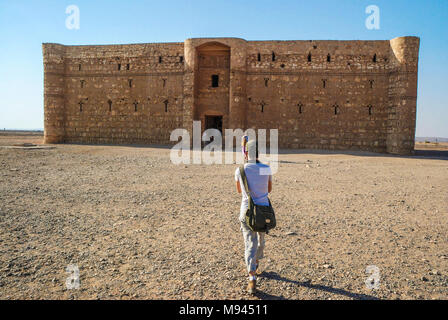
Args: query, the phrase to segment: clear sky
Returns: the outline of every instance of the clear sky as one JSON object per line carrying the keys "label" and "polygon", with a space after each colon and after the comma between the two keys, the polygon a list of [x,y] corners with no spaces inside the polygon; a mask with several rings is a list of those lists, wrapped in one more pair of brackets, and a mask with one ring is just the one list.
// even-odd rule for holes
{"label": "clear sky", "polygon": [[[417,111],[417,136],[448,137],[448,78],[448,0],[278,0],[156,0],[129,0],[125,1],[103,0],[39,0],[34,1],[0,0],[0,128],[19,129],[43,129],[43,87],[42,42],[52,42],[70,45],[81,44],[113,44],[159,42],[181,42],[190,37],[239,37],[249,40],[353,40],[390,39],[399,36],[413,35],[421,38]],[[367,5],[377,5],[380,10],[380,30],[368,30],[364,22],[368,16],[365,12]],[[66,7],[74,4],[80,9],[80,28],[71,30],[66,27]]]}

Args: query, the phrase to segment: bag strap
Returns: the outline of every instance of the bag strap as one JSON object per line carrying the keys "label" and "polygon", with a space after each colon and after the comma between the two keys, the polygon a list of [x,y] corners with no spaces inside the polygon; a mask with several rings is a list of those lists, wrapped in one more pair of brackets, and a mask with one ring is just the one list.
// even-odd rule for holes
{"label": "bag strap", "polygon": [[246,175],[244,169],[244,165],[241,165],[239,168],[241,177],[243,182],[244,187],[247,195],[250,197],[250,190],[248,184]]}

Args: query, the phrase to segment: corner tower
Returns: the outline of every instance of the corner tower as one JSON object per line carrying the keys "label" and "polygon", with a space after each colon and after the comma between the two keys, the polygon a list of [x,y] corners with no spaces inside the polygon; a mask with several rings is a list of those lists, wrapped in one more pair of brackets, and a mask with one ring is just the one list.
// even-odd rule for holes
{"label": "corner tower", "polygon": [[416,111],[418,65],[419,47],[420,39],[417,37],[400,37],[390,40],[391,52],[391,57],[390,65],[392,69],[390,74],[388,95],[389,103],[388,108],[387,131],[386,147],[388,153],[408,155],[413,153],[415,141]]}
{"label": "corner tower", "polygon": [[65,60],[65,46],[59,44],[45,43],[42,45],[43,51],[44,75],[44,143],[60,143],[64,142],[65,128],[65,121],[64,117],[65,113]]}

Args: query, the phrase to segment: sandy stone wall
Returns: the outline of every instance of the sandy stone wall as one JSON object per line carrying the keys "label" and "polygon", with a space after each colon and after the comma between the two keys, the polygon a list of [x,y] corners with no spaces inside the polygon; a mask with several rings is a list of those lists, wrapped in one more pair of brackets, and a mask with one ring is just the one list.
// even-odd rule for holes
{"label": "sandy stone wall", "polygon": [[[143,44],[94,46],[65,46],[57,44],[43,44],[45,83],[45,139],[46,143],[69,142],[96,143],[170,143],[169,136],[173,129],[182,127],[191,131],[192,120],[201,120],[204,128],[206,116],[222,117],[222,128],[279,128],[279,146],[285,148],[346,149],[411,154],[414,145],[419,39],[415,37],[403,37],[383,41],[250,41],[234,38],[202,38],[188,39],[183,43]],[[219,87],[212,86],[212,76],[219,76]]]}
{"label": "sandy stone wall", "polygon": [[248,126],[253,127],[273,127],[276,123],[281,133],[279,140],[280,145],[295,148],[314,148],[345,149],[360,149],[384,152],[386,148],[386,126],[388,99],[390,46],[388,41],[299,41],[295,42],[251,42],[248,57],[248,86],[249,114],[256,115],[248,118]]}
{"label": "sandy stone wall", "polygon": [[[153,44],[109,46],[64,46],[65,52],[63,66],[54,73],[53,63],[45,63],[45,88],[52,88],[56,80],[58,85],[63,83],[62,89],[64,102],[61,106],[64,120],[64,131],[59,138],[59,142],[112,143],[166,143],[172,130],[182,126],[183,56],[183,44]],[[45,95],[45,109],[51,109],[51,96]],[[44,44],[44,56],[52,48]],[[52,123],[46,122],[45,129],[51,131]]]}

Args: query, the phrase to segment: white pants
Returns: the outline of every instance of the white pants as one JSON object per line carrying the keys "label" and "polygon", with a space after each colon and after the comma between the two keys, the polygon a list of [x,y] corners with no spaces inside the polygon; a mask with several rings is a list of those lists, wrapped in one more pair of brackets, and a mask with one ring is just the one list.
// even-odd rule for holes
{"label": "white pants", "polygon": [[247,268],[248,272],[255,272],[256,268],[256,261],[263,258],[263,253],[265,245],[264,232],[254,232],[250,230],[245,222],[241,222],[241,230],[243,234],[245,246],[245,261]]}

